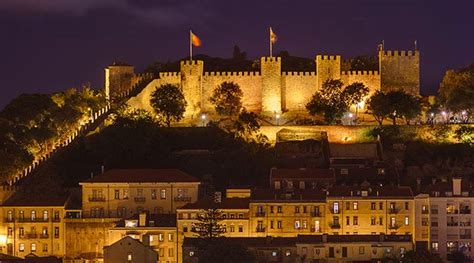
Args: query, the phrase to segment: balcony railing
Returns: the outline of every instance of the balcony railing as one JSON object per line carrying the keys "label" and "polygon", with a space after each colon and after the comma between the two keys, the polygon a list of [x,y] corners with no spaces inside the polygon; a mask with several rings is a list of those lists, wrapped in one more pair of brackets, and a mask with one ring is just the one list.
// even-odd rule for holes
{"label": "balcony railing", "polygon": [[451,226],[450,227],[454,226],[458,226],[460,224],[457,222],[447,222],[447,226]]}
{"label": "balcony railing", "polygon": [[396,214],[400,211],[396,208],[389,208],[389,212],[388,210],[389,214]]}
{"label": "balcony railing", "polygon": [[463,234],[465,235],[461,234],[460,237],[460,239],[471,239],[471,234]]}
{"label": "balcony railing", "polygon": [[34,218],[29,217],[26,217],[22,218],[18,218],[18,222],[49,222],[49,218],[36,217]]}
{"label": "balcony railing", "polygon": [[88,200],[90,201],[88,202],[105,202],[106,199],[105,196],[89,196]]}
{"label": "balcony railing", "polygon": [[52,222],[59,222],[62,220],[59,218],[54,218],[53,217]]}
{"label": "balcony railing", "polygon": [[256,212],[255,216],[258,217],[265,217],[265,212]]}
{"label": "balcony railing", "polygon": [[429,210],[422,210],[422,214],[429,214]]}
{"label": "balcony railing", "polygon": [[459,210],[460,214],[471,214],[471,210],[469,209],[461,209]]}
{"label": "balcony railing", "polygon": [[400,226],[396,224],[391,224],[393,225],[389,225],[388,228],[394,230],[398,229]]}
{"label": "balcony railing", "polygon": [[14,218],[7,218],[9,217],[5,218],[5,220],[3,221],[8,222],[14,222]]}
{"label": "balcony railing", "polygon": [[135,197],[134,200],[136,203],[144,203],[146,200],[146,198],[144,197]]}
{"label": "balcony railing", "polygon": [[29,239],[34,239],[38,238],[38,235],[35,233],[29,233],[31,234],[27,234],[26,237]]}
{"label": "balcony railing", "polygon": [[256,230],[256,232],[265,232],[265,227],[257,227]]}
{"label": "balcony railing", "polygon": [[315,227],[311,227],[310,230],[312,232],[317,233],[321,233],[321,231],[322,233],[321,228],[317,229]]}
{"label": "balcony railing", "polygon": [[177,202],[191,202],[192,198],[187,196],[180,196],[178,197],[174,197],[174,201]]}
{"label": "balcony railing", "polygon": [[471,222],[459,222],[459,226],[464,226],[462,227],[467,226],[471,226]]}
{"label": "balcony railing", "polygon": [[330,212],[333,214],[339,214],[340,212],[340,210],[338,209],[330,209]]}
{"label": "balcony railing", "polygon": [[323,214],[319,211],[312,211],[311,214],[312,217],[321,217],[321,214]]}
{"label": "balcony railing", "polygon": [[40,237],[41,239],[45,239],[49,238],[49,234],[41,234]]}
{"label": "balcony railing", "polygon": [[339,223],[332,223],[331,225],[330,223],[330,228],[333,229],[340,229],[341,227]]}

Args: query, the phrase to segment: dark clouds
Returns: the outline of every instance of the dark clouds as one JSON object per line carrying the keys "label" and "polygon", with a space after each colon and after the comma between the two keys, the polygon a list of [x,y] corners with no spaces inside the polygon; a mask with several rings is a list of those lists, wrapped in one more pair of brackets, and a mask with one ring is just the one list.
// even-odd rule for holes
{"label": "dark clouds", "polygon": [[275,50],[286,50],[295,55],[310,57],[323,53],[341,54],[345,57],[374,52],[379,41],[384,40],[388,49],[413,49],[413,42],[416,38],[422,53],[422,91],[429,94],[435,91],[444,71],[448,68],[458,68],[474,62],[474,33],[474,0],[447,1],[425,0],[314,0],[303,1],[277,0],[272,1],[254,0],[225,1],[219,0],[0,0],[0,80],[0,107],[22,92],[53,92],[89,82],[99,88],[103,83],[103,67],[115,60],[123,60],[135,65],[140,69],[155,60],[177,59],[188,55],[188,31],[190,27],[203,39],[203,46],[195,52],[218,56],[231,56],[233,44],[238,44],[251,58],[268,54],[268,26],[272,25],[279,37]]}

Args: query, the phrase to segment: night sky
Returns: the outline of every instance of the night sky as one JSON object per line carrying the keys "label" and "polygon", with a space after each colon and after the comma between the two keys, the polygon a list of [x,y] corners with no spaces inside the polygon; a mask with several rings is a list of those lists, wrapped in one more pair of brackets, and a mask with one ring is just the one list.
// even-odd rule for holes
{"label": "night sky", "polygon": [[95,87],[101,87],[103,83],[104,67],[116,60],[125,61],[136,66],[137,71],[156,60],[164,61],[177,59],[188,55],[188,34],[190,27],[201,39],[204,45],[194,51],[214,56],[230,57],[235,44],[248,53],[249,59],[268,54],[268,26],[272,26],[279,39],[273,50],[287,50],[291,55],[313,57],[317,54],[340,54],[344,57],[366,54],[374,54],[378,43],[385,39],[385,49],[402,50],[412,49],[415,38],[421,51],[422,94],[434,94],[445,70],[449,68],[459,68],[474,63],[474,0],[439,1],[393,0],[347,0],[271,1],[173,0],[0,0],[0,70],[1,84],[0,109],[13,98],[22,93],[59,91],[89,82]]}

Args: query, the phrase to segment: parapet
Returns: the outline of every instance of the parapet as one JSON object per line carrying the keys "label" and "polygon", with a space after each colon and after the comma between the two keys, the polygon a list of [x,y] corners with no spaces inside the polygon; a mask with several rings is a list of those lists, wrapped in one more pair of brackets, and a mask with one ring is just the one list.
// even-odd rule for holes
{"label": "parapet", "polygon": [[180,73],[178,72],[160,72],[159,74],[159,78],[168,77],[176,77],[180,76]]}
{"label": "parapet", "polygon": [[180,60],[180,64],[181,66],[186,65],[203,65],[203,61],[201,60],[182,60],[181,62]]}
{"label": "parapet", "polygon": [[379,71],[341,71],[341,75],[370,75],[377,76],[379,75]]}
{"label": "parapet", "polygon": [[316,58],[316,60],[341,60],[341,56],[339,55],[317,55]]}
{"label": "parapet", "polygon": [[239,71],[241,72],[204,72],[204,76],[260,76],[260,72],[254,71],[247,71],[243,72]]}
{"label": "parapet", "polygon": [[403,50],[385,50],[379,52],[384,56],[398,56],[402,57],[407,56],[415,56],[419,55],[419,51],[417,50],[414,51],[410,50],[407,51]]}
{"label": "parapet", "polygon": [[282,72],[282,75],[285,76],[316,76],[316,72]]}
{"label": "parapet", "polygon": [[281,62],[281,57],[262,57],[261,60],[267,62]]}

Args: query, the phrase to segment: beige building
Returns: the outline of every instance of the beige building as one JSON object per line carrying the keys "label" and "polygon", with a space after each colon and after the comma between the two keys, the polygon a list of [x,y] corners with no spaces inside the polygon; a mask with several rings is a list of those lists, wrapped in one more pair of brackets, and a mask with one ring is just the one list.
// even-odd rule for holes
{"label": "beige building", "polygon": [[382,187],[366,187],[366,188],[347,186],[337,186],[328,190],[326,212],[326,218],[325,226],[328,234],[351,234],[374,235],[383,234],[412,235],[414,231],[415,222],[414,218],[415,212],[413,193],[409,187],[394,187],[390,186]]}
{"label": "beige building", "polygon": [[125,237],[130,237],[143,242],[153,249],[159,256],[159,263],[177,263],[177,258],[178,244],[176,222],[176,214],[163,214],[159,215],[142,212],[142,213],[131,218],[120,221],[117,225],[109,230],[109,243],[113,243]]}
{"label": "beige building", "polygon": [[300,234],[319,234],[324,233],[328,230],[325,224],[325,213],[326,209],[325,192],[313,189],[296,189],[292,191],[265,189],[257,189],[252,192],[250,203],[250,228],[252,232],[251,236],[258,237],[272,236],[283,237],[293,237]]}
{"label": "beige building", "polygon": [[24,257],[29,254],[33,254],[42,257],[51,255],[61,257],[65,256],[65,210],[68,200],[67,196],[59,197],[50,197],[30,196],[20,193],[15,193],[1,205],[2,219],[0,230],[2,253],[19,257]]}
{"label": "beige building", "polygon": [[460,178],[455,178],[450,182],[440,182],[429,186],[420,194],[415,197],[416,211],[416,230],[415,240],[418,247],[428,248],[432,253],[439,253],[442,258],[446,260],[449,259],[452,252],[459,251],[463,252],[468,257],[474,258],[474,253],[471,247],[474,241],[473,237],[472,210],[474,206],[474,193],[468,182],[462,182]]}
{"label": "beige building", "polygon": [[154,263],[158,262],[158,255],[147,243],[143,243],[133,238],[127,236],[125,237],[110,245],[111,246],[104,247],[104,263]]}
{"label": "beige building", "polygon": [[197,201],[198,197],[200,181],[199,180],[179,170],[173,169],[114,169],[105,172],[90,179],[80,183],[82,187],[82,218],[127,218],[143,211],[148,211],[154,214],[171,213],[175,213],[176,209],[186,204]]}

